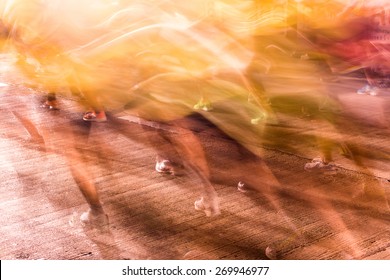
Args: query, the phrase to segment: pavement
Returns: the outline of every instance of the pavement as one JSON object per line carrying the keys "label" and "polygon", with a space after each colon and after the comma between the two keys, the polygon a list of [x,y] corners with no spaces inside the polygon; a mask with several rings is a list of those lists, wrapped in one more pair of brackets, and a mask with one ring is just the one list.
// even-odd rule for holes
{"label": "pavement", "polygon": [[[390,95],[385,91],[379,96],[357,95],[355,90],[363,84],[361,80],[350,77],[342,77],[330,86],[350,117],[338,127],[337,133],[326,124],[313,120],[281,114],[281,124],[268,126],[264,139],[261,158],[252,154],[199,115],[189,117],[194,132],[204,147],[211,174],[211,180],[219,198],[221,214],[210,218],[194,209],[193,203],[199,196],[199,180],[191,173],[175,176],[160,174],[154,171],[156,149],[147,144],[149,139],[156,136],[156,128],[170,130],[170,126],[162,126],[125,113],[109,113],[106,123],[87,123],[82,120],[83,108],[75,98],[67,96],[60,99],[60,110],[51,111],[40,107],[45,92],[27,86],[25,79],[13,68],[10,58],[3,54],[0,60],[0,114],[2,121],[0,128],[0,210],[0,259],[261,259],[390,259],[389,199],[390,175],[390,150],[389,125]],[[71,164],[83,164],[88,176],[97,187],[110,221],[109,230],[104,232],[84,225],[79,218],[88,207],[71,172]],[[321,155],[318,143],[310,140],[317,133],[351,142],[352,155],[344,152],[342,144],[334,149],[334,169],[305,169],[308,163],[317,166],[322,164],[311,160]],[[239,182],[255,181],[266,186],[268,178],[258,174],[259,162],[267,167],[281,184],[274,189],[237,187]],[[66,154],[70,151],[80,158],[76,163],[68,160]],[[359,157],[354,157],[355,151],[359,151]]]}

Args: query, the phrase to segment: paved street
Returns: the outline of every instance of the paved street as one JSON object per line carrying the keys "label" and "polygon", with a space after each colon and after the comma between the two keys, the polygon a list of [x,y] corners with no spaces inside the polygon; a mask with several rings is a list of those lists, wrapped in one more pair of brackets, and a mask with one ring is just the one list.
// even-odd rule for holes
{"label": "paved street", "polygon": [[[156,150],[145,143],[156,134],[153,124],[122,112],[109,112],[106,123],[87,123],[82,120],[83,110],[75,97],[68,96],[59,99],[61,110],[50,111],[40,107],[44,93],[29,87],[21,76],[16,72],[7,56],[2,56],[0,63],[0,114],[2,121],[0,127],[0,259],[244,259],[390,259],[390,220],[388,200],[390,196],[390,129],[390,93],[385,91],[379,96],[357,95],[355,90],[364,84],[361,80],[349,77],[342,77],[330,85],[333,94],[337,96],[351,119],[347,119],[351,126],[340,126],[336,136],[354,143],[361,156],[357,162],[343,153],[341,146],[334,150],[334,169],[318,172],[305,170],[303,166],[322,153],[310,135],[318,133],[332,138],[334,131],[321,122],[280,114],[281,124],[267,126],[264,138],[261,159],[247,151],[199,115],[189,116],[192,129],[204,147],[211,173],[211,180],[219,196],[221,215],[207,218],[203,212],[194,210],[194,202],[199,198],[198,181],[190,172],[177,176],[161,174],[154,171]],[[83,225],[79,218],[88,207],[69,168],[70,163],[64,155],[73,148],[86,167],[89,176],[98,188],[110,222],[109,231],[103,231]],[[238,182],[258,180],[260,186],[270,180],[266,175],[256,173],[259,162],[266,165],[280,184],[271,191],[262,188],[250,189],[245,186],[240,191],[237,187]]]}

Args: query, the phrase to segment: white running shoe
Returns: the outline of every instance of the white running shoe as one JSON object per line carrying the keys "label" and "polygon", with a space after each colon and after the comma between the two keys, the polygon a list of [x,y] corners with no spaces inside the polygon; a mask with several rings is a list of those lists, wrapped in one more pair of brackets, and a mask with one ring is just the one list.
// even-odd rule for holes
{"label": "white running shoe", "polygon": [[371,86],[367,84],[368,85],[366,85],[358,90],[357,89],[357,94],[362,95],[366,95],[377,96],[379,91],[379,88],[374,86]]}
{"label": "white running shoe", "polygon": [[155,170],[160,173],[171,174],[173,175],[175,172],[174,173],[174,168],[172,164],[169,160],[163,160],[161,161],[157,161],[155,166]]}

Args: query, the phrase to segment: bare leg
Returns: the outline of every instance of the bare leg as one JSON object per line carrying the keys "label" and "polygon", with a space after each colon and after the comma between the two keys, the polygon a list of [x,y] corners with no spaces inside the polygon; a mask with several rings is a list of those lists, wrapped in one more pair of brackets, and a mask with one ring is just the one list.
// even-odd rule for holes
{"label": "bare leg", "polygon": [[[169,160],[173,155],[180,158],[180,162],[187,170],[191,172],[199,179],[201,186],[201,198],[195,202],[195,208],[198,210],[203,210],[207,216],[212,216],[220,214],[217,194],[210,181],[210,174],[207,161],[204,150],[199,140],[190,129],[187,129],[187,124],[185,120],[180,122],[180,128],[177,128],[177,132],[169,132],[162,130],[158,130],[159,137],[150,139],[151,143],[156,149],[158,152],[156,168],[158,164],[164,163],[166,173],[177,174],[175,167],[179,163]],[[161,140],[165,140],[165,143],[161,144]]]}
{"label": "bare leg", "polygon": [[72,175],[82,194],[86,200],[90,208],[88,212],[83,213],[81,216],[81,221],[85,223],[90,223],[95,226],[99,227],[103,227],[108,225],[108,217],[105,213],[101,202],[99,196],[98,192],[95,185],[88,174],[87,169],[80,155],[77,151],[75,145],[75,140],[73,139],[73,135],[69,135],[72,140],[65,155]]}
{"label": "bare leg", "polygon": [[198,210],[203,210],[207,216],[214,216],[220,213],[217,193],[214,188],[210,182],[210,174],[204,150],[200,142],[197,138],[192,132],[188,130],[188,132],[173,139],[173,142],[182,156],[184,160],[183,164],[187,168],[193,172],[199,178],[201,186],[201,198],[195,202],[195,208]]}

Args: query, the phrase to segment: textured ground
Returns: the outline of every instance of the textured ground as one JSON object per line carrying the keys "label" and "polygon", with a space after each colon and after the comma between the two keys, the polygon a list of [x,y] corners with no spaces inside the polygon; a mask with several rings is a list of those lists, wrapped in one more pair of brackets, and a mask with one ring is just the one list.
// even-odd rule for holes
{"label": "textured ground", "polygon": [[[146,130],[131,117],[122,114],[109,116],[107,123],[84,123],[81,119],[83,109],[71,98],[61,99],[61,110],[50,112],[39,107],[42,95],[27,88],[3,58],[0,77],[3,85],[0,89],[0,116],[2,120],[0,127],[0,259],[265,259],[269,257],[281,259],[390,259],[390,219],[387,201],[390,197],[389,129],[384,126],[389,123],[390,95],[374,96],[357,96],[354,91],[362,82],[353,80],[341,80],[333,85],[334,91],[345,105],[345,110],[357,117],[355,125],[340,127],[345,140],[354,140],[366,156],[363,161],[369,168],[360,170],[353,161],[340,155],[336,148],[335,157],[338,172],[322,173],[304,171],[303,167],[320,153],[315,142],[306,140],[316,131],[326,136],[333,135],[334,131],[321,122],[281,115],[281,119],[288,125],[270,126],[264,142],[263,160],[282,184],[269,195],[251,190],[241,192],[237,190],[237,182],[252,177],[256,158],[243,150],[202,118],[193,117],[193,128],[206,150],[214,184],[220,199],[221,215],[209,218],[194,210],[193,203],[198,197],[197,182],[191,174],[175,177],[154,172],[155,151],[141,141],[154,136],[153,131]],[[110,220],[110,231],[103,232],[83,226],[78,218],[87,206],[69,170],[68,164],[63,154],[73,140],[99,190]]]}

